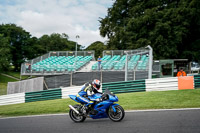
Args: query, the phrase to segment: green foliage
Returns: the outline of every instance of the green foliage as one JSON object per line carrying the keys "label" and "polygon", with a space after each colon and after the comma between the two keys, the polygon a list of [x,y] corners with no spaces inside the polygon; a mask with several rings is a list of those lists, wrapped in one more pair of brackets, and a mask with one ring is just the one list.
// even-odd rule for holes
{"label": "green foliage", "polygon": [[15,67],[15,70],[19,70],[21,65],[21,63],[23,63],[26,58],[27,60],[27,54],[28,56],[31,47],[31,43],[29,42],[30,36],[31,36],[29,32],[27,32],[20,27],[19,27],[14,24],[5,24],[0,25],[0,34],[3,34],[4,37],[8,38],[10,47],[10,51],[12,54],[12,63]]}
{"label": "green foliage", "polygon": [[0,34],[0,72],[5,71],[9,69],[10,57],[10,48],[8,40],[8,38],[4,38],[2,34]]}
{"label": "green foliage", "polygon": [[105,44],[99,41],[97,41],[93,43],[86,48],[86,50],[94,50],[95,52],[95,58],[99,58],[97,57],[100,56],[102,57],[102,53],[104,49],[105,51],[107,49],[106,45],[103,45]]}
{"label": "green foliage", "polygon": [[154,0],[116,0],[111,8],[108,9],[108,13],[106,17],[101,19],[100,34],[104,37],[109,37],[108,48],[113,47],[120,49],[133,49],[150,45],[153,47],[155,59],[170,58],[188,58],[191,60],[200,60],[197,56],[199,56],[200,50],[198,41],[200,38],[199,36],[200,32],[200,0],[172,0],[174,1],[162,0],[164,1]]}
{"label": "green foliage", "polygon": [[[50,35],[43,35],[43,36],[39,38],[39,43],[38,47],[42,53],[46,53],[50,51],[66,51],[73,50],[73,51],[75,50],[76,42],[75,42],[68,40],[68,35],[67,35],[63,33],[62,35],[57,33],[54,33],[49,36]],[[80,50],[80,45],[76,46],[79,47],[76,49]]]}

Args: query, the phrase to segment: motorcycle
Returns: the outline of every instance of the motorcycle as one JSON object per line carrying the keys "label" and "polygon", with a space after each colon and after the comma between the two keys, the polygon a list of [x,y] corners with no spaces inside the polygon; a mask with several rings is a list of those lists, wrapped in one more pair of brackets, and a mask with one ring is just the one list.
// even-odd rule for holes
{"label": "motorcycle", "polygon": [[[87,103],[83,101],[79,101],[77,100],[75,95],[69,95],[70,98],[75,101],[81,104],[73,105],[69,105],[70,110],[69,111],[69,115],[71,119],[75,122],[82,122],[87,118],[85,117],[90,117],[93,119],[107,118],[109,117],[112,121],[117,122],[121,121],[124,118],[125,114],[124,109],[118,104],[113,103],[118,101],[118,97],[110,92],[107,88],[103,94],[97,93],[87,97],[92,101],[95,101],[93,107],[87,107],[83,105],[87,104]],[[100,101],[96,102],[98,98],[99,100]]]}

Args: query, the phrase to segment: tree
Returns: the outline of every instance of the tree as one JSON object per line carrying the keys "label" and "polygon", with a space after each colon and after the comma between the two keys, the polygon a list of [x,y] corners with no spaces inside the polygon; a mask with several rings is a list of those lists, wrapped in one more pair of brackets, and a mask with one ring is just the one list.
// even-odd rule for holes
{"label": "tree", "polygon": [[196,46],[200,39],[200,1],[196,0],[157,0],[116,0],[111,8],[108,9],[108,13],[106,17],[101,19],[100,34],[104,37],[109,37],[108,48],[113,47],[119,49],[133,49],[150,45],[153,47],[155,59],[168,58],[187,58],[191,60],[200,60],[196,58],[200,52],[200,48]]}
{"label": "tree", "polygon": [[[73,51],[75,50],[76,42],[75,42],[68,40],[68,35],[63,33],[64,34],[54,33],[49,36],[50,35],[43,35],[43,36],[39,38],[39,44],[41,47],[40,49],[42,53],[46,53],[50,51],[66,51],[73,50]],[[77,48],[79,51],[81,45],[78,45]]]}
{"label": "tree", "polygon": [[104,50],[105,50],[107,49],[106,45],[103,45],[105,44],[99,41],[97,41],[93,43],[86,48],[86,50],[94,50],[95,52],[95,58],[98,58],[98,56],[102,56],[103,49]]}
{"label": "tree", "polygon": [[0,72],[4,71],[9,70],[10,58],[10,48],[8,38],[3,37],[2,33],[1,35],[0,33]]}
{"label": "tree", "polygon": [[23,28],[19,27],[14,24],[4,24],[0,25],[0,34],[3,34],[3,37],[9,38],[8,39],[10,47],[10,51],[12,54],[12,58],[11,56],[12,62],[12,63],[15,67],[15,70],[18,71],[20,70],[21,63],[22,63],[29,58],[26,57],[29,55],[30,47],[32,47],[30,40],[31,36],[29,32],[26,32]]}

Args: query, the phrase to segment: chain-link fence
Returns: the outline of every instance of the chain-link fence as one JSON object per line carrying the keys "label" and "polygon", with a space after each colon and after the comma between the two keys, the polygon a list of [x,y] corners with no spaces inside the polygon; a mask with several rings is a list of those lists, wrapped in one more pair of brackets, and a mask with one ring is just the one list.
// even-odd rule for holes
{"label": "chain-link fence", "polygon": [[105,71],[96,71],[94,72],[79,72],[68,74],[61,75],[57,75],[45,76],[44,78],[45,82],[47,85],[48,89],[51,88],[67,87],[72,86],[80,86],[88,82],[90,82],[90,83],[95,79],[99,79],[103,83],[111,82],[124,81],[125,79],[124,71]]}

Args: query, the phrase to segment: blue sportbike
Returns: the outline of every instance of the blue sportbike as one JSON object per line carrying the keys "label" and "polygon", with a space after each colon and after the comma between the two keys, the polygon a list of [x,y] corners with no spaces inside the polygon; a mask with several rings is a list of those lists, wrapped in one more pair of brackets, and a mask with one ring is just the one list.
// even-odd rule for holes
{"label": "blue sportbike", "polygon": [[75,122],[83,122],[88,116],[94,119],[107,118],[109,117],[112,121],[117,122],[121,121],[124,117],[125,113],[123,108],[118,104],[113,103],[118,101],[118,97],[110,92],[107,88],[106,90],[103,94],[97,93],[87,97],[92,101],[95,101],[91,108],[86,106],[87,103],[83,101],[78,101],[75,95],[69,95],[70,98],[75,101],[81,104],[73,105],[69,105],[70,109],[69,114],[71,119]]}

